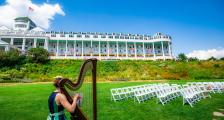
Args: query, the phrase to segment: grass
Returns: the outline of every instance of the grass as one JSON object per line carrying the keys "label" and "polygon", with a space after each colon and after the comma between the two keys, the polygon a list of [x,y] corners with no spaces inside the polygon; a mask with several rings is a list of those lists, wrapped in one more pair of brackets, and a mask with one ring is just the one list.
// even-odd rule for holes
{"label": "grass", "polygon": [[[119,81],[124,80],[122,81],[145,80],[159,80],[163,79],[174,80],[189,80],[196,79],[194,80],[205,79],[211,79],[209,80],[218,79],[224,79],[224,61],[218,60],[220,61],[193,61],[189,62],[167,61],[144,61],[132,60],[134,61],[128,60],[120,60],[115,61],[98,61],[97,66],[97,71],[98,81]],[[79,73],[80,67],[83,61],[79,60],[51,60],[44,64],[27,63],[17,66],[11,68],[7,67],[0,68],[0,81],[6,80],[3,82],[9,82],[15,79],[26,79],[32,81],[37,82],[51,81],[53,77],[58,76],[56,75],[61,75],[65,77],[75,79]]]}
{"label": "grass", "polygon": [[[210,120],[214,118],[212,114],[215,111],[220,108],[224,108],[224,94],[212,94],[212,98],[203,99],[199,102],[192,108],[188,105],[183,106],[181,97],[163,106],[157,103],[156,99],[149,100],[145,102],[140,104],[136,102],[132,99],[124,101],[115,102],[111,101],[110,94],[110,89],[113,88],[128,86],[145,84],[149,82],[112,82],[110,83],[97,83],[98,87],[97,91],[98,97],[98,120],[127,120],[125,119],[133,120],[152,120],[156,119],[161,120],[196,120],[201,119],[206,120]],[[49,83],[45,84],[2,84],[0,87],[0,108],[1,120],[30,120],[32,119],[37,120],[41,120],[46,119],[48,113],[48,109],[47,100],[50,92],[54,90],[53,86]],[[172,83],[184,83],[187,81],[166,81]],[[222,118],[215,118],[218,119],[224,119]]]}

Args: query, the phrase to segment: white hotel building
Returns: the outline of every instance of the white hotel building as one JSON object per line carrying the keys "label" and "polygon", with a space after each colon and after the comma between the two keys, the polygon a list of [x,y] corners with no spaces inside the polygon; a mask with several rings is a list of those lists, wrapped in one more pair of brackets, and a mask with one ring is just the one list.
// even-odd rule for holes
{"label": "white hotel building", "polygon": [[0,49],[7,51],[11,49],[17,49],[25,53],[29,49],[38,47],[43,48],[49,51],[51,59],[85,59],[92,58],[113,60],[117,59],[144,60],[162,60],[173,59],[172,55],[171,38],[170,36],[161,33],[157,33],[153,36],[145,35],[134,34],[112,33],[84,32],[54,32],[56,31],[46,32],[36,26],[34,22],[27,17],[20,17],[15,19],[13,30],[3,26],[0,27]]}

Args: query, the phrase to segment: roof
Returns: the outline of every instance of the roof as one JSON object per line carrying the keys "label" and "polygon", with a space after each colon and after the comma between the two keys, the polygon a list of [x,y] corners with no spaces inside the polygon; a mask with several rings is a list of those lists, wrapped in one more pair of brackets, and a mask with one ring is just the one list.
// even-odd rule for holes
{"label": "roof", "polygon": [[18,17],[13,20],[23,20],[27,22],[29,21],[33,21],[28,17]]}
{"label": "roof", "polygon": [[0,26],[0,30],[10,30],[8,27],[4,26]]}
{"label": "roof", "polygon": [[1,40],[0,41],[0,46],[3,45],[10,45],[8,43]]}
{"label": "roof", "polygon": [[44,32],[44,29],[43,29],[39,27],[36,27],[30,31],[40,31]]}
{"label": "roof", "polygon": [[36,27],[36,24],[28,17],[18,17],[13,20],[24,20],[26,22],[30,21],[30,24],[35,27]]}

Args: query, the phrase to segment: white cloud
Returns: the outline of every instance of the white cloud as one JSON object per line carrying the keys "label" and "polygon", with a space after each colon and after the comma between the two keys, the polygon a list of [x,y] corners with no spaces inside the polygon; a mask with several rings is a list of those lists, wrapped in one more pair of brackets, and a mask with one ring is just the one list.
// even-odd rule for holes
{"label": "white cloud", "polygon": [[218,58],[224,57],[224,48],[220,48],[218,49],[201,50],[196,50],[188,54],[187,53],[187,57],[197,57],[198,59],[205,60],[213,56],[214,57],[220,59]]}
{"label": "white cloud", "polygon": [[[6,0],[6,2],[4,5],[0,6],[0,26],[3,25],[12,28],[13,22],[13,21],[16,17],[27,16],[31,18],[37,25],[46,29],[47,29],[51,26],[50,25],[51,20],[53,20],[55,15],[58,14],[64,16],[65,14],[60,5],[58,4],[51,4],[45,3],[38,5],[40,4],[35,4],[30,0]],[[34,10],[29,10],[29,8],[30,7]]]}

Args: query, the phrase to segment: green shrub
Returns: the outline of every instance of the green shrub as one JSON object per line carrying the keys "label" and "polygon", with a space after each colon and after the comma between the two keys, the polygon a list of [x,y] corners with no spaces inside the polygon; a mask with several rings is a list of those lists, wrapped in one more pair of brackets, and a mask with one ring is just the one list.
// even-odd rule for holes
{"label": "green shrub", "polygon": [[28,50],[28,59],[30,62],[37,63],[46,63],[49,59],[49,54],[47,50],[43,48],[32,48]]}

